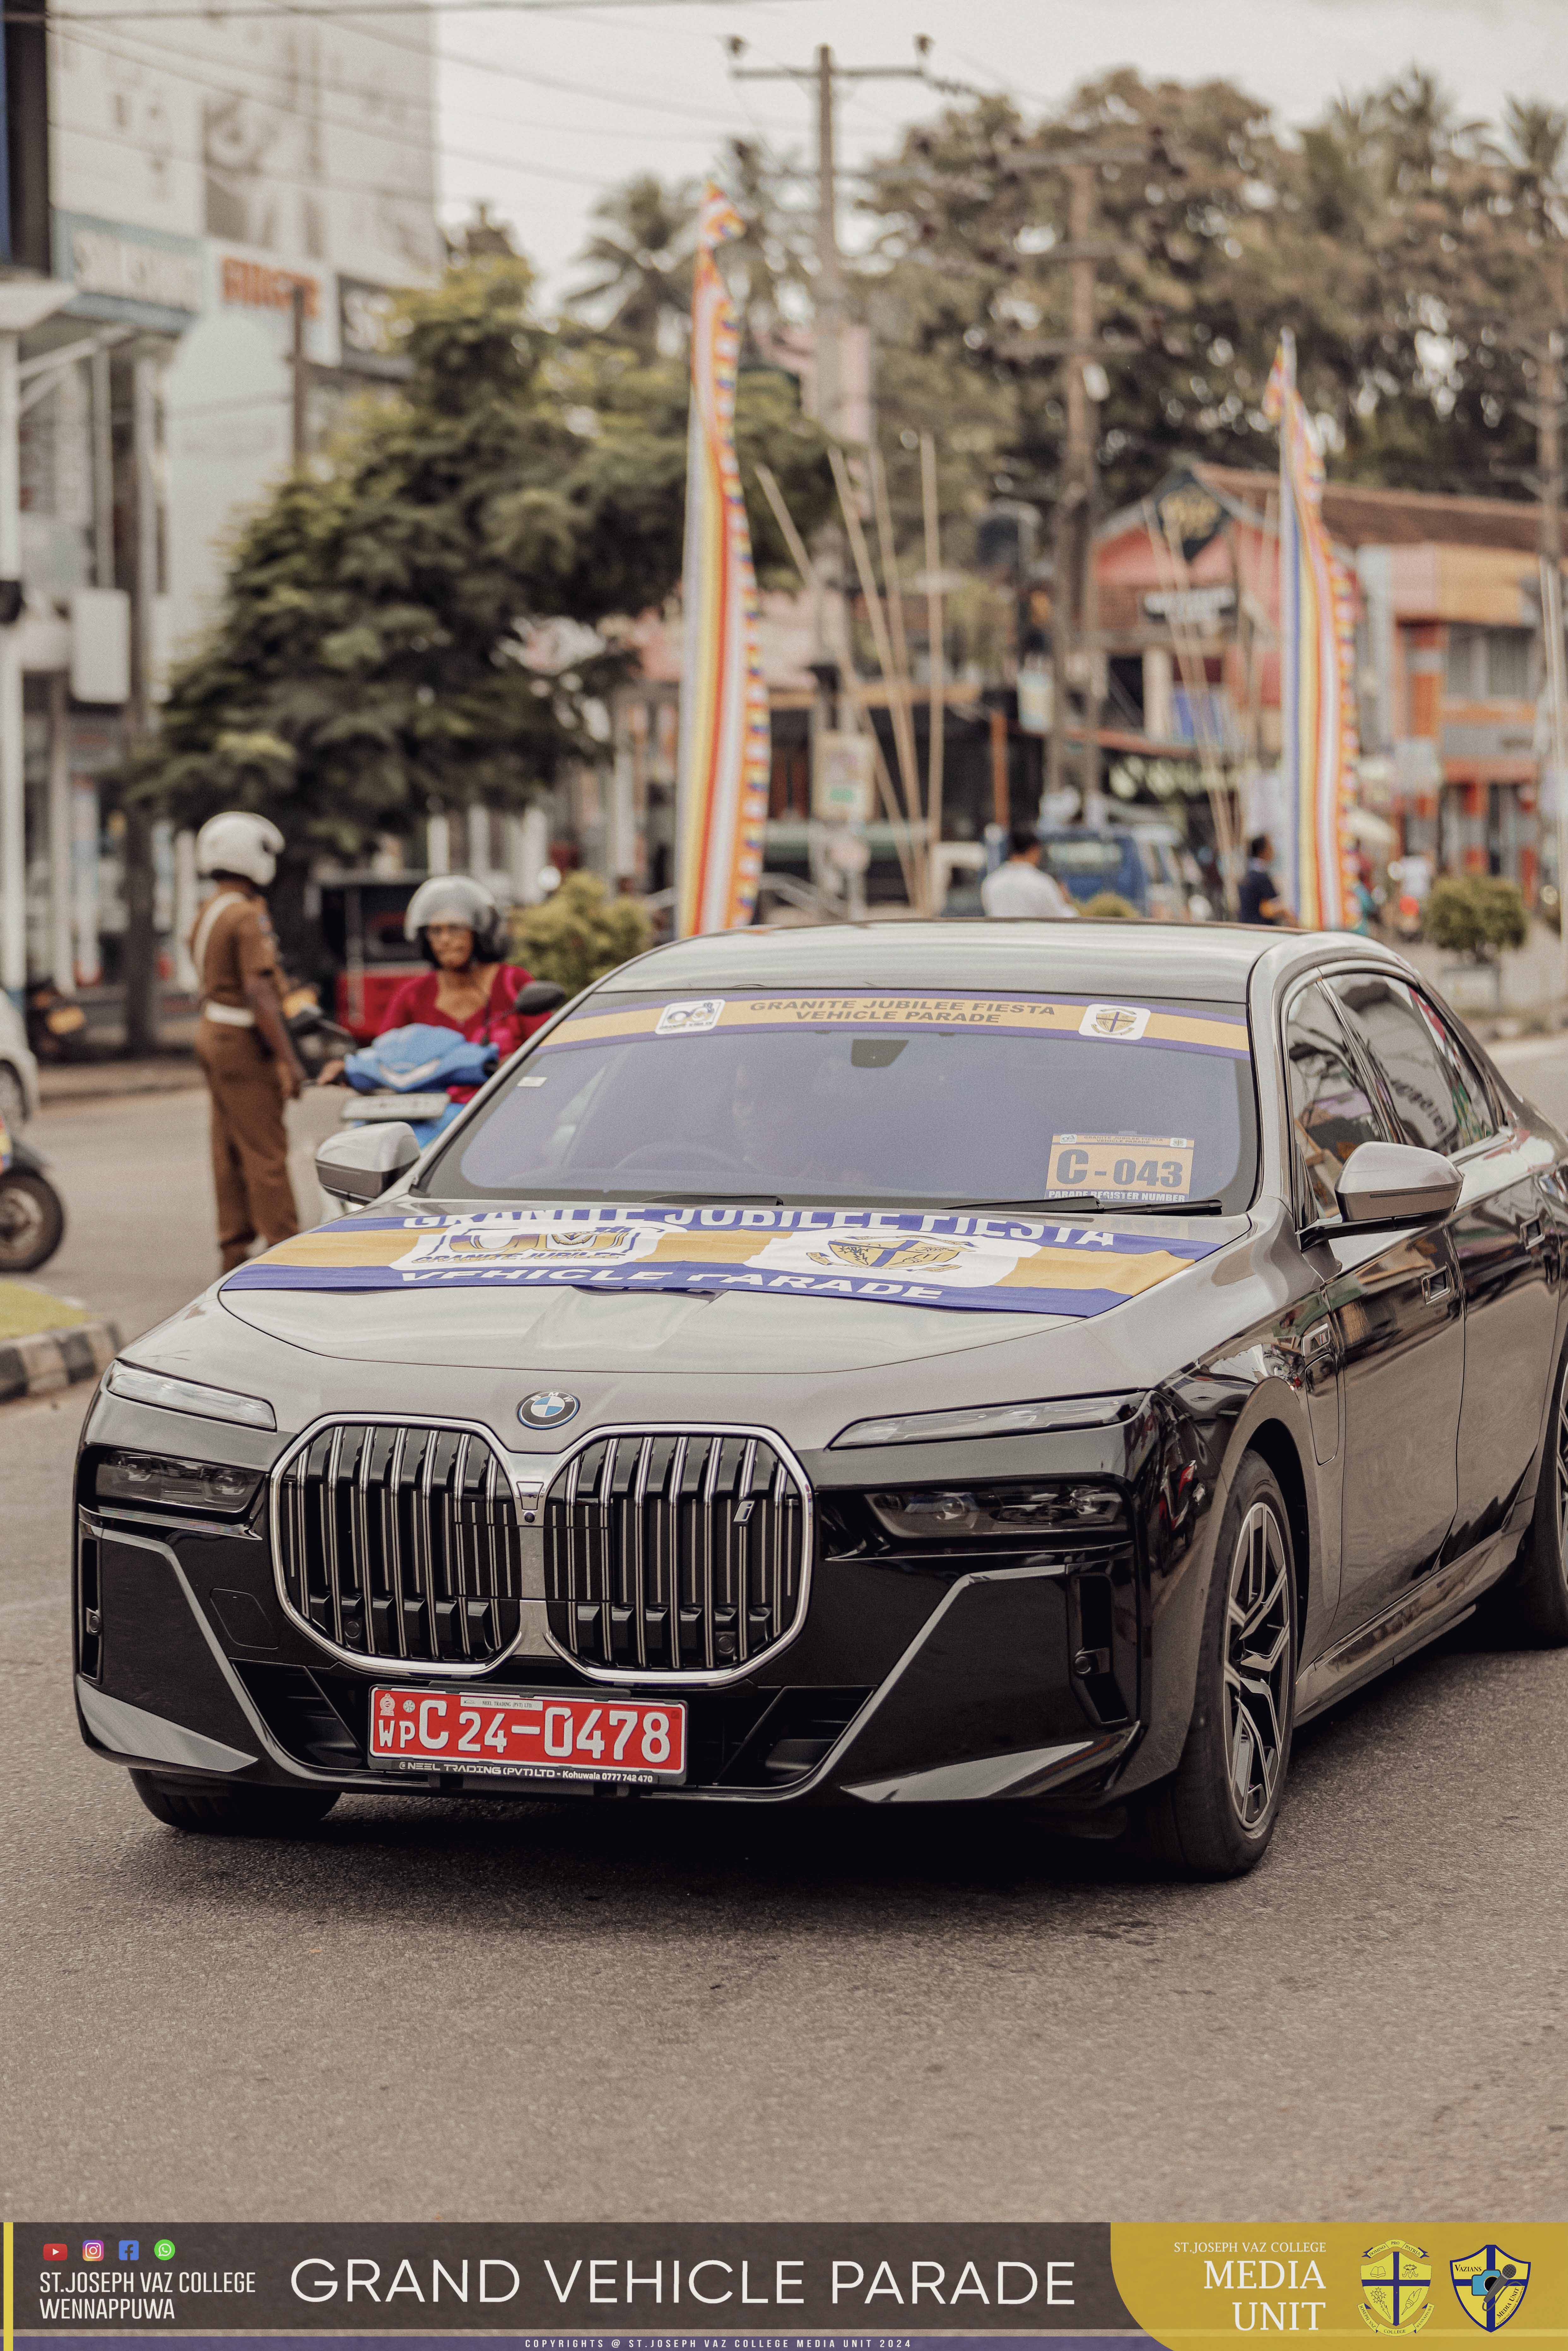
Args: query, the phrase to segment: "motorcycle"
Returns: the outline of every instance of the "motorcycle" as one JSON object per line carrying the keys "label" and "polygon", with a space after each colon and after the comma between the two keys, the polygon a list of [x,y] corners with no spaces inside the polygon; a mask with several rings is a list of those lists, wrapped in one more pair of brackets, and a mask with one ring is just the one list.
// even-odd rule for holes
{"label": "motorcycle", "polygon": [[[498,1066],[500,1045],[486,1039],[476,1042],[447,1028],[421,1023],[389,1031],[370,1045],[347,1053],[339,1081],[352,1089],[355,1098],[343,1106],[340,1123],[350,1125],[389,1121],[408,1123],[422,1150],[451,1123],[463,1105]],[[525,984],[515,998],[514,1013],[535,1027],[566,1001],[566,990],[554,983],[535,979]]]}
{"label": "motorcycle", "polygon": [[0,1274],[26,1274],[37,1270],[56,1253],[65,1235],[64,1205],[45,1171],[46,1163],[27,1145],[12,1136],[0,1120]]}

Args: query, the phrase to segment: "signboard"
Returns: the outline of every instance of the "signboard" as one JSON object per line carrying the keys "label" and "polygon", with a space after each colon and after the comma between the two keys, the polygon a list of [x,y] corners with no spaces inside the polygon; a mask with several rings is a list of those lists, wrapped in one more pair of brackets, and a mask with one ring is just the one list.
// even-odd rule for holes
{"label": "signboard", "polygon": [[394,289],[340,274],[338,287],[340,364],[358,373],[401,380],[409,373],[409,362],[400,340],[392,332],[392,322],[397,297]]}
{"label": "signboard", "polygon": [[1175,470],[1154,494],[1153,503],[1157,529],[1166,541],[1179,548],[1183,560],[1190,563],[1217,536],[1226,518],[1226,510],[1218,496],[1199,480],[1189,467]]}
{"label": "signboard", "polygon": [[823,729],[816,736],[814,747],[813,811],[817,818],[858,825],[871,820],[874,768],[874,749],[871,737]]}
{"label": "signboard", "polygon": [[1145,591],[1141,601],[1146,617],[1167,620],[1174,626],[1210,630],[1235,609],[1237,592],[1229,584],[1182,590],[1166,589]]}
{"label": "signboard", "polygon": [[78,290],[69,307],[72,315],[126,321],[157,331],[181,333],[203,308],[204,276],[202,249],[197,240],[57,211],[53,226],[56,275],[73,281]]}

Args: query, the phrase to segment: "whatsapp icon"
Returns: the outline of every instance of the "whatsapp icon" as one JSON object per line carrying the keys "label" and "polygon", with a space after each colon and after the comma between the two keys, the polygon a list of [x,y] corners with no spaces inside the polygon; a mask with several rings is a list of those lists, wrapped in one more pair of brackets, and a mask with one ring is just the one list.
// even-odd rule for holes
{"label": "whatsapp icon", "polygon": [[175,2252],[175,2246],[172,2241],[165,2237],[158,2240],[153,2246],[154,2258],[160,2262],[165,2262],[172,2259]]}

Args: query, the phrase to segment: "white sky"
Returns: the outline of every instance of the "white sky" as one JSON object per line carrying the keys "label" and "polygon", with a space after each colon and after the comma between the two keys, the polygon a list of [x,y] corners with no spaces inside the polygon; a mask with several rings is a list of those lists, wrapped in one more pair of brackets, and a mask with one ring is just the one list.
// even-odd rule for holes
{"label": "white sky", "polygon": [[[688,0],[678,5],[565,6],[532,14],[457,15],[441,25],[444,216],[461,221],[477,196],[486,196],[543,271],[548,298],[570,287],[595,196],[637,170],[686,177],[702,172],[727,135],[763,132],[774,152],[805,164],[811,153],[810,94],[792,83],[732,83],[723,44],[732,35],[747,41],[747,65],[804,65],[825,40],[846,66],[909,64],[915,33],[933,37],[932,71],[979,86],[1009,89],[1024,104],[1056,101],[1083,78],[1128,63],[1151,78],[1231,77],[1270,101],[1287,120],[1306,120],[1339,89],[1357,90],[1416,62],[1437,75],[1469,114],[1496,116],[1506,95],[1537,97],[1568,108],[1568,0]],[[900,129],[942,102],[915,82],[894,80],[848,91],[840,114],[840,150],[846,165],[893,144]]]}

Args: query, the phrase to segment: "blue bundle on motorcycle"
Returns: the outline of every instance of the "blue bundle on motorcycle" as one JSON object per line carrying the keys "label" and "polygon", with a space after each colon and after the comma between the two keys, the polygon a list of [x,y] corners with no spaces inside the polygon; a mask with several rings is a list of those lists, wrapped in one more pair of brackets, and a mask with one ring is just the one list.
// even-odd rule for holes
{"label": "blue bundle on motorcycle", "polygon": [[[431,1024],[413,1024],[390,1031],[346,1058],[343,1075],[360,1093],[417,1093],[478,1087],[497,1068],[499,1048],[493,1042],[472,1042],[455,1031]],[[423,1149],[455,1118],[459,1105],[451,1102],[438,1119],[412,1122],[414,1136]]]}
{"label": "blue bundle on motorcycle", "polygon": [[346,1059],[343,1074],[357,1091],[408,1092],[478,1086],[497,1067],[498,1049],[493,1042],[475,1043],[450,1029],[431,1024],[413,1024],[390,1031]]}

